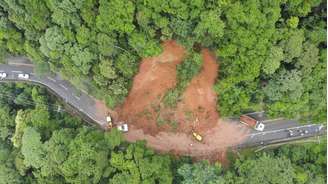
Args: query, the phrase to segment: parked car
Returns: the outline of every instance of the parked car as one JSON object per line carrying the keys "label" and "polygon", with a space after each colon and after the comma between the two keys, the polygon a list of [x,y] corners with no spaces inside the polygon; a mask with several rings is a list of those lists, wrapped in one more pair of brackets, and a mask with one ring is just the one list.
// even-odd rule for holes
{"label": "parked car", "polygon": [[18,78],[23,79],[29,79],[29,74],[20,73],[19,75],[18,73]]}
{"label": "parked car", "polygon": [[294,136],[294,134],[293,130],[288,130],[289,134],[290,137]]}
{"label": "parked car", "polygon": [[1,73],[0,74],[0,78],[2,79],[7,77],[7,74],[3,72]]}

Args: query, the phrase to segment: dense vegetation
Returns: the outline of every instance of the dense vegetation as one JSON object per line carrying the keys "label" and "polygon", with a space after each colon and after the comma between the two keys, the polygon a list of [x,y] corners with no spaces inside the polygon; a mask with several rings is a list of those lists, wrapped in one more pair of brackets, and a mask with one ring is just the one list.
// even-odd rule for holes
{"label": "dense vegetation", "polygon": [[89,92],[98,98],[105,100],[108,105],[112,107],[121,102],[127,94],[141,58],[159,54],[161,50],[160,41],[173,39],[184,45],[190,55],[187,60],[195,61],[190,64],[184,63],[179,66],[180,85],[167,94],[167,104],[174,104],[190,79],[199,70],[198,53],[200,47],[208,47],[217,53],[220,64],[220,77],[215,88],[219,96],[218,109],[222,116],[236,115],[246,111],[264,109],[274,116],[297,117],[318,122],[326,120],[326,2],[319,0],[253,0],[233,1],[197,0],[190,1],[182,0],[169,1],[149,0],[52,0],[40,1],[2,0],[0,4],[0,56],[5,57],[6,53],[29,56],[37,66],[37,70],[41,74],[51,70],[61,73],[76,86]]}
{"label": "dense vegetation", "polygon": [[21,84],[13,85],[0,85],[0,90],[4,92],[0,97],[0,184],[33,183],[50,183],[54,184],[73,183],[77,184],[104,183],[120,184],[125,183],[149,183],[202,184],[208,183],[217,184],[242,184],[246,183],[253,184],[278,184],[282,183],[311,184],[324,184],[326,177],[326,140],[320,144],[309,144],[294,146],[284,146],[280,148],[260,153],[245,154],[232,160],[230,167],[225,169],[219,164],[210,164],[204,161],[194,163],[187,157],[178,159],[165,155],[160,155],[145,147],[144,141],[130,144],[123,141],[121,133],[114,129],[110,132],[104,132],[83,124],[80,119],[74,118],[64,111],[58,109],[59,103],[49,96],[43,88],[36,86],[29,86]]}

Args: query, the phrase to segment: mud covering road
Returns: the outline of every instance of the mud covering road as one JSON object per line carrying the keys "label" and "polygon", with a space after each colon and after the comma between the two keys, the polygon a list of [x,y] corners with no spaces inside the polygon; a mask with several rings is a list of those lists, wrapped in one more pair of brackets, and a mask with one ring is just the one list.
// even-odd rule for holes
{"label": "mud covering road", "polygon": [[160,152],[166,153],[169,152],[173,153],[177,155],[188,155],[194,157],[198,157],[210,159],[213,157],[217,158],[217,154],[226,151],[227,148],[238,144],[243,141],[246,137],[248,133],[249,129],[235,123],[232,123],[221,120],[219,120],[213,128],[203,133],[204,139],[203,143],[196,142],[190,134],[182,133],[165,132],[161,132],[154,136],[148,134],[144,134],[141,129],[133,129],[124,135],[127,141],[132,142],[139,140],[146,140],[148,146]]}

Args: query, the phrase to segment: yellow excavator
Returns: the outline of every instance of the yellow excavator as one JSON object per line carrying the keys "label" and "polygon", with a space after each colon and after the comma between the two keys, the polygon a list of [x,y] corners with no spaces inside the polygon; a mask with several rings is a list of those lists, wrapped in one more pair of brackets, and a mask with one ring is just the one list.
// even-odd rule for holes
{"label": "yellow excavator", "polygon": [[192,129],[192,134],[195,139],[200,142],[202,141],[202,136],[193,130]]}
{"label": "yellow excavator", "polygon": [[193,123],[192,134],[195,139],[200,142],[202,142],[203,139],[201,135],[195,131],[195,122],[199,123],[197,122],[199,122],[197,117],[196,119]]}

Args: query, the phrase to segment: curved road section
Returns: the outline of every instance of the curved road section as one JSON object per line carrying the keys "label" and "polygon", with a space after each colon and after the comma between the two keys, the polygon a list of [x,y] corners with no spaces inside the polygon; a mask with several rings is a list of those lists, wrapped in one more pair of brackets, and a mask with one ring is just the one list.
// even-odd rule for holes
{"label": "curved road section", "polygon": [[[65,103],[71,106],[84,116],[84,119],[91,123],[96,124],[106,131],[106,113],[97,111],[96,100],[84,92],[78,90],[68,82],[64,80],[58,75],[54,74],[41,77],[38,76],[33,73],[33,66],[29,61],[29,60],[23,57],[12,57],[7,59],[8,64],[0,64],[0,72],[6,73],[7,77],[1,79],[1,81],[25,81],[40,84],[46,87],[65,101]],[[314,124],[300,125],[297,121],[291,120],[277,119],[271,120],[266,117],[264,112],[255,112],[257,113],[248,114],[259,120],[263,121],[266,126],[263,132],[252,130],[245,141],[237,146],[237,148],[251,147],[286,142],[306,138],[318,136],[326,134],[326,127],[321,124]],[[19,74],[29,74],[29,79],[23,79],[18,77]]]}
{"label": "curved road section", "polygon": [[[106,113],[98,112],[96,106],[96,100],[84,92],[78,90],[72,85],[68,82],[64,80],[58,75],[49,75],[40,77],[36,75],[33,71],[33,65],[28,63],[28,61],[24,58],[15,58],[17,57],[7,59],[10,64],[0,64],[0,73],[5,72],[7,75],[7,77],[0,80],[5,81],[23,81],[31,82],[43,85],[49,89],[58,96],[66,103],[71,106],[79,112],[85,116],[84,119],[93,121],[91,123],[95,123],[103,129],[106,129]],[[29,74],[29,79],[23,79],[18,77],[19,74]]]}

